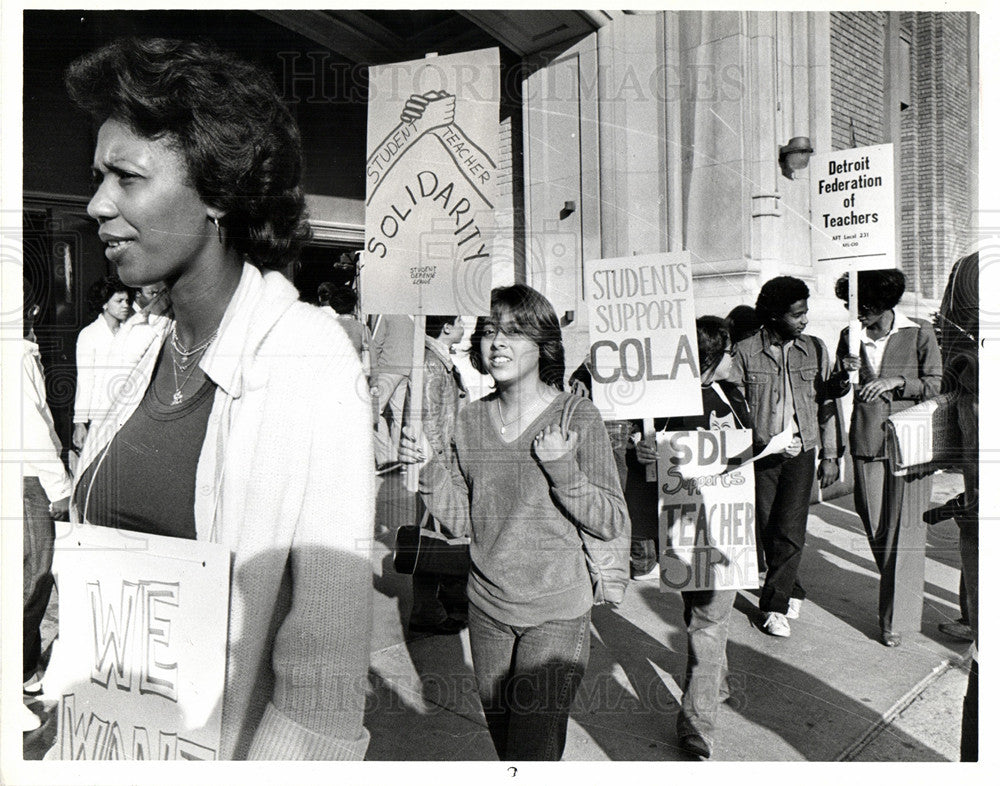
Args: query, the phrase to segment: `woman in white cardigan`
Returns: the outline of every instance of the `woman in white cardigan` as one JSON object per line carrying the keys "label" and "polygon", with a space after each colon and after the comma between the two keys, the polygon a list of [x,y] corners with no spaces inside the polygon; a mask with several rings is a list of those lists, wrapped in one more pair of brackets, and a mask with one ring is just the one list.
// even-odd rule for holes
{"label": "woman in white cardigan", "polygon": [[220,758],[309,759],[362,759],[369,739],[362,725],[371,622],[371,573],[365,545],[371,539],[374,504],[368,392],[356,353],[335,319],[299,301],[294,287],[278,271],[293,261],[307,234],[300,186],[301,148],[297,129],[267,76],[247,63],[204,46],[177,41],[127,39],[79,58],[66,73],[72,99],[100,123],[93,166],[98,189],[87,207],[121,279],[132,287],[163,281],[169,285],[174,321],[162,335],[155,333],[107,418],[94,425],[80,462],[73,500],[75,520],[160,535],[216,541],[233,552]]}

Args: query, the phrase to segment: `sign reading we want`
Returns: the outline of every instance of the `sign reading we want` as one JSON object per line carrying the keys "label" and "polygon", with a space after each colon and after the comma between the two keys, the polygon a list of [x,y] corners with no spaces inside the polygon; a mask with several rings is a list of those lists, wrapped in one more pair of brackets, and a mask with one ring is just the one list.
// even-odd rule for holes
{"label": "sign reading we want", "polygon": [[57,539],[53,567],[59,593],[59,634],[45,678],[47,693],[58,697],[56,743],[49,755],[65,760],[215,760],[219,749],[228,621],[229,551],[221,544],[149,535],[75,524],[66,536]]}

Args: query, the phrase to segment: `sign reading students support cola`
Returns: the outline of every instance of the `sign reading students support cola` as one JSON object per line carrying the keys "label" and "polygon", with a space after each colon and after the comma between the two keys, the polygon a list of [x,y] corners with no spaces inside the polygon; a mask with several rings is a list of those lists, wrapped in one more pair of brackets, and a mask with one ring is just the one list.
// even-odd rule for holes
{"label": "sign reading students support cola", "polygon": [[701,414],[702,404],[697,350],[692,280],[689,251],[589,261],[584,262],[585,288],[591,346],[589,362],[593,381],[592,398],[606,420]]}
{"label": "sign reading students support cola", "polygon": [[369,68],[368,141],[365,248],[361,273],[361,303],[365,313],[422,314],[487,314],[492,283],[491,260],[497,192],[499,132],[499,52],[496,48]]}

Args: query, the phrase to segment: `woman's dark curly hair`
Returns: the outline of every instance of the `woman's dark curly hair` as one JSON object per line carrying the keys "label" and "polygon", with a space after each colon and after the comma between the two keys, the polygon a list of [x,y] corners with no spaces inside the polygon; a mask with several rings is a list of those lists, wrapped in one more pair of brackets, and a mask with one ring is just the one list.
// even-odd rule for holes
{"label": "woman's dark curly hair", "polygon": [[762,287],[758,296],[755,307],[758,316],[765,324],[775,319],[779,319],[788,312],[793,304],[801,300],[808,299],[810,293],[807,285],[799,278],[788,276],[781,276],[768,280]]}
{"label": "woman's dark curly hair", "polygon": [[728,346],[731,342],[729,325],[722,317],[707,315],[696,318],[696,327],[700,367],[702,373],[717,366],[722,359]]}
{"label": "woman's dark curly hair", "polygon": [[491,297],[491,312],[489,317],[479,317],[471,338],[470,359],[472,366],[483,375],[488,373],[487,360],[482,356],[481,345],[484,331],[487,326],[494,326],[509,335],[523,335],[539,346],[539,378],[546,384],[562,390],[565,373],[565,360],[559,321],[552,304],[541,293],[523,284],[492,289]]}
{"label": "woman's dark curly hair", "polygon": [[[906,278],[904,273],[897,269],[858,271],[858,282],[859,307],[874,313],[882,313],[896,306],[901,299],[906,287]],[[846,303],[849,299],[849,276],[845,272],[835,283],[835,295]]]}
{"label": "woman's dark curly hair", "polygon": [[280,100],[271,77],[256,66],[206,44],[154,38],[122,38],[75,60],[66,71],[65,81],[71,99],[100,123],[113,118],[146,139],[164,139],[175,145],[185,158],[191,182],[205,203],[224,212],[222,220],[230,246],[262,267],[282,268],[296,258],[309,233],[301,187],[302,155],[300,135],[292,116]]}
{"label": "woman's dark curly hair", "polygon": [[100,314],[104,305],[118,292],[125,292],[130,303],[134,300],[134,292],[122,282],[117,275],[109,275],[93,283],[88,291],[87,300],[88,308],[92,315]]}

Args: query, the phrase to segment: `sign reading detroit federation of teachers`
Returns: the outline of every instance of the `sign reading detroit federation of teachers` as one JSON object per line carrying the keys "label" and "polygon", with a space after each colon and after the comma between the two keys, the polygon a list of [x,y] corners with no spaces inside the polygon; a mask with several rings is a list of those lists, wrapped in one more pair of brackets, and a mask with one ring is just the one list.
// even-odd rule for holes
{"label": "sign reading detroit federation of teachers", "polygon": [[365,313],[416,314],[488,314],[492,275],[491,260],[497,198],[499,131],[499,51],[491,49],[370,67],[366,177],[365,245],[361,275],[361,304]]}
{"label": "sign reading detroit federation of teachers", "polygon": [[645,418],[702,414],[702,401],[697,349],[690,255],[687,251],[588,261],[584,262],[585,294],[588,310],[593,401],[605,419]]}
{"label": "sign reading detroit federation of teachers", "polygon": [[895,268],[895,218],[893,148],[891,143],[814,155],[810,163],[812,247],[814,262],[827,264],[836,263],[842,271],[852,266],[857,270]]}
{"label": "sign reading detroit federation of teachers", "polygon": [[215,760],[219,756],[229,600],[229,551],[221,544],[134,533],[103,527],[75,525],[67,536],[57,538],[53,566],[59,593],[59,634],[45,678],[47,692],[57,699],[58,733],[53,755],[64,760]]}

